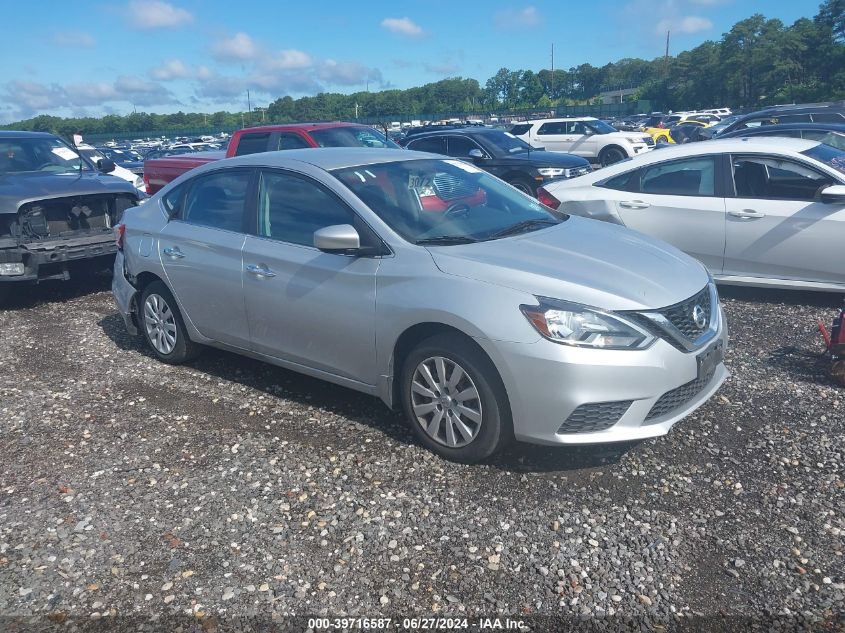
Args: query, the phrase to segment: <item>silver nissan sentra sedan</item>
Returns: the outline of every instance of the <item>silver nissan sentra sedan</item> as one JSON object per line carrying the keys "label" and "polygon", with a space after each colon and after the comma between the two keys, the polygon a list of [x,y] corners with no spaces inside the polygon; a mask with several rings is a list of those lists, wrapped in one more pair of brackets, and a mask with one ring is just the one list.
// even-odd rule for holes
{"label": "silver nissan sentra sedan", "polygon": [[226,349],[380,397],[389,407],[402,407],[420,443],[447,459],[473,463],[494,453],[510,439],[546,444],[580,444],[623,441],[666,434],[671,426],[705,402],[729,375],[723,362],[728,333],[715,286],[702,264],[668,245],[625,228],[556,212],[469,163],[420,152],[358,148],[326,148],[257,154],[216,162],[188,172],[137,208],[129,209],[117,230],[119,247],[113,283],[114,297],[130,333],[143,335],[156,357],[169,364],[191,360],[205,345]]}

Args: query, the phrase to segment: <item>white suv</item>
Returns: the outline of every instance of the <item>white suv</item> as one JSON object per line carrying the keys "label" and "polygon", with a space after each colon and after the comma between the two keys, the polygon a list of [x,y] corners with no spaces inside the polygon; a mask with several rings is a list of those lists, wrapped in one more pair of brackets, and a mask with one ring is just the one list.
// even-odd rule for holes
{"label": "white suv", "polygon": [[566,152],[581,156],[593,163],[597,162],[605,166],[653,149],[654,141],[649,134],[630,132],[621,132],[600,120],[593,117],[582,117],[578,118],[563,118],[528,121],[514,125],[510,132],[533,146],[543,146],[547,151]]}

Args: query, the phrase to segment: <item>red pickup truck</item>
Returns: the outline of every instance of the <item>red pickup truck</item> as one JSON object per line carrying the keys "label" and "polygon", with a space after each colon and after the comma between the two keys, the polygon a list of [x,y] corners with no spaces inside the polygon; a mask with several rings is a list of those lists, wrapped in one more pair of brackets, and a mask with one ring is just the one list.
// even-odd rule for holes
{"label": "red pickup truck", "polygon": [[318,147],[369,147],[402,149],[374,128],[358,124],[343,122],[274,125],[241,129],[234,132],[226,151],[213,151],[192,153],[148,160],[144,162],[144,179],[147,193],[152,195],[170,182],[193,168],[221,159],[261,152]]}

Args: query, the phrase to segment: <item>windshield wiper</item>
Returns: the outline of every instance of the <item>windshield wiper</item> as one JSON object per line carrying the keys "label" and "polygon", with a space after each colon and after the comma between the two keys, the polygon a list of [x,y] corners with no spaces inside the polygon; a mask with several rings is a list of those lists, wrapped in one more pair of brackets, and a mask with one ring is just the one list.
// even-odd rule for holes
{"label": "windshield wiper", "polygon": [[488,239],[494,239],[524,232],[534,228],[545,226],[557,225],[560,222],[550,219],[528,219],[510,226],[490,235]]}
{"label": "windshield wiper", "polygon": [[468,236],[456,235],[443,235],[424,238],[415,241],[415,244],[420,245],[439,245],[462,244],[478,242],[479,240]]}

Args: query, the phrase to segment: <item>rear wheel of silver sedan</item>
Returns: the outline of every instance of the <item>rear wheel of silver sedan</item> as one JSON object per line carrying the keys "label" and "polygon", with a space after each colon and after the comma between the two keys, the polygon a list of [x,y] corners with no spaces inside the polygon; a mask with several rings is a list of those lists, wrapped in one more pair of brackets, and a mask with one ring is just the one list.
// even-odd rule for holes
{"label": "rear wheel of silver sedan", "polygon": [[474,463],[496,453],[511,437],[510,409],[501,380],[491,361],[473,344],[458,335],[436,335],[424,341],[408,355],[403,365],[402,380],[403,405],[416,436],[427,448],[450,460],[467,463]]}
{"label": "rear wheel of silver sedan", "polygon": [[202,348],[188,338],[184,322],[174,298],[165,284],[157,280],[145,288],[140,301],[139,320],[144,337],[155,355],[162,361],[171,364],[179,364],[195,358]]}

